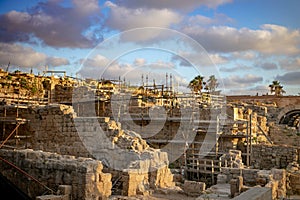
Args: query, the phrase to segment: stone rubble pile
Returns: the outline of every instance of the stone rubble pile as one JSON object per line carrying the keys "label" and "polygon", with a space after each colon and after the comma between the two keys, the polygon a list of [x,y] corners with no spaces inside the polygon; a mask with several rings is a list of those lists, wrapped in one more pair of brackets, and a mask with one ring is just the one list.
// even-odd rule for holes
{"label": "stone rubble pile", "polygon": [[221,156],[220,159],[222,163],[222,166],[234,168],[244,168],[244,165],[242,159],[241,151],[237,150],[229,150],[229,153],[226,153]]}
{"label": "stone rubble pile", "polygon": [[[122,129],[120,124],[107,118],[78,118],[74,119],[79,127],[80,136],[82,140],[90,144],[91,145],[86,146],[89,151],[96,159],[101,160],[106,163],[107,167],[113,171],[116,170],[122,171],[122,177],[120,180],[123,188],[121,192],[122,195],[131,196],[138,194],[148,194],[150,188],[154,189],[159,188],[171,187],[175,185],[173,181],[173,176],[168,166],[168,160],[167,153],[156,149],[150,148],[146,141],[141,138],[141,136],[134,132]],[[103,133],[90,131],[88,127],[96,127],[98,123],[103,131]],[[98,138],[100,143],[95,143],[96,138]],[[112,178],[117,179],[117,176]]]}

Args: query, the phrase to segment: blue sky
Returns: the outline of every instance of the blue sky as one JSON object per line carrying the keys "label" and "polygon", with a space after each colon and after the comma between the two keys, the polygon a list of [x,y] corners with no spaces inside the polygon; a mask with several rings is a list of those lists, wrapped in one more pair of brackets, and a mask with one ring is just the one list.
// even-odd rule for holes
{"label": "blue sky", "polygon": [[[296,0],[182,0],[151,0],[122,0],[108,1],[86,0],[60,0],[28,1],[9,0],[0,2],[0,67],[5,69],[9,61],[11,65],[10,70],[20,69],[29,72],[32,68],[36,74],[46,69],[66,70],[69,75],[86,77],[115,79],[121,76],[132,84],[140,84],[142,74],[149,77],[149,83],[153,80],[163,83],[166,73],[173,74],[174,84],[184,89],[188,82],[199,73],[207,78],[214,73],[220,81],[220,89],[227,94],[264,94],[268,92],[268,85],[274,80],[279,80],[282,84],[288,95],[298,95],[300,80],[300,13],[298,9],[300,5],[300,1]],[[150,30],[144,27],[157,27]]]}

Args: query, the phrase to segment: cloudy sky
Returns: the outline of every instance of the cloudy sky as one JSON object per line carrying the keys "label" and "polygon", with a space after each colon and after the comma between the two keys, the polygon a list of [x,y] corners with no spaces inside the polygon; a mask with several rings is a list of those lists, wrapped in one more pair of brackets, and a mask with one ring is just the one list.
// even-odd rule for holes
{"label": "cloudy sky", "polygon": [[154,81],[163,83],[166,75],[172,74],[173,84],[183,88],[192,78],[200,73],[207,78],[213,74],[219,79],[222,91],[227,94],[265,94],[268,90],[268,85],[274,80],[279,80],[282,84],[288,95],[298,95],[300,91],[300,14],[298,10],[300,6],[300,1],[296,0],[165,0],[122,0],[108,1],[86,0],[60,0],[30,1],[9,0],[0,2],[0,67],[6,69],[9,62],[11,71],[18,69],[29,72],[32,68],[35,73],[41,73],[46,69],[67,71],[68,75],[73,76],[116,79],[120,76],[133,84],[141,83],[142,77],[150,83]]}

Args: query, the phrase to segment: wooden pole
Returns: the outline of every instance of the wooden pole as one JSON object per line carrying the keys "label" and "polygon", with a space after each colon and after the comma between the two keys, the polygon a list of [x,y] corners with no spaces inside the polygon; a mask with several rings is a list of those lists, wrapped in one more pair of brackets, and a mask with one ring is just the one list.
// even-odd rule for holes
{"label": "wooden pole", "polygon": [[248,167],[249,165],[249,122],[247,121],[246,136],[246,141],[247,145],[246,152],[246,163]]}
{"label": "wooden pole", "polygon": [[212,177],[212,185],[214,185],[214,181],[215,183],[214,178],[214,162],[215,161],[211,160],[211,165],[212,171],[211,169]]}
{"label": "wooden pole", "polygon": [[249,131],[250,135],[249,133],[250,137],[250,146],[249,161],[249,165],[251,163],[252,149],[252,112],[249,117],[250,124],[249,125]]}
{"label": "wooden pole", "polygon": [[215,150],[216,154],[215,158],[218,159],[219,144],[218,142],[219,132],[219,117],[217,114],[217,118],[216,131],[216,142],[215,140],[216,144]]}

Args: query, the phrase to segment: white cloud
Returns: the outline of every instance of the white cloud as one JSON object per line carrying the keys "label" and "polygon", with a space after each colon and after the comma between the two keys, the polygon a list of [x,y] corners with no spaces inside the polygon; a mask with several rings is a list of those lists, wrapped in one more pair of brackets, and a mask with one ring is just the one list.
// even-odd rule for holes
{"label": "white cloud", "polygon": [[243,76],[233,75],[230,76],[225,78],[222,80],[226,89],[235,88],[242,88],[254,86],[254,84],[255,84],[259,83],[263,81],[263,77],[254,75],[252,74],[247,74]]}
{"label": "white cloud", "polygon": [[101,55],[98,54],[94,56],[93,57],[79,60],[80,65],[81,63],[81,68],[78,72],[79,75],[83,78],[93,78],[97,79],[101,78],[105,70],[106,67],[107,69],[109,62],[110,64],[110,60],[105,57]]}
{"label": "white cloud", "polygon": [[158,27],[167,28],[174,24],[178,23],[181,19],[181,16],[177,13],[169,9],[165,8],[161,9],[155,8],[148,9],[144,8],[139,8],[133,9],[119,6],[109,1],[104,4],[110,8],[110,13],[108,18],[106,22],[106,25],[114,29],[121,30],[126,30],[135,28],[150,27]]}
{"label": "white cloud", "polygon": [[46,65],[51,66],[55,66],[66,65],[70,64],[68,60],[64,58],[58,57],[47,57],[46,60]]}
{"label": "white cloud", "polygon": [[179,55],[175,55],[172,57],[172,61],[178,61],[181,66],[191,67],[192,65],[192,63],[196,65],[205,67],[206,66],[210,66],[227,63],[228,61],[227,57],[221,55],[217,53],[212,53],[208,54],[204,53],[198,54],[200,53],[184,52],[182,51],[177,54]]}
{"label": "white cloud", "polygon": [[93,67],[104,67],[108,65],[110,61],[105,57],[101,55],[97,54],[98,55],[93,56],[93,58],[81,59],[80,62],[84,67],[88,67],[86,66]]}
{"label": "white cloud", "polygon": [[278,65],[275,63],[267,62],[262,63],[258,64],[258,68],[259,67],[265,70],[274,70],[278,69]]}
{"label": "white cloud", "polygon": [[211,8],[215,8],[220,5],[232,2],[232,0],[184,0],[186,1],[178,0],[149,0],[118,0],[117,2],[121,5],[130,8],[152,8],[159,9],[164,8],[182,10],[184,11],[193,10],[199,7],[204,6]]}
{"label": "white cloud", "polygon": [[157,69],[162,70],[170,69],[175,67],[175,64],[172,62],[166,62],[161,60],[157,60],[157,61],[151,63],[145,66],[151,69],[149,70],[153,69]]}
{"label": "white cloud", "polygon": [[237,59],[248,60],[252,60],[256,58],[257,58],[257,53],[253,51],[249,50],[251,51],[236,52],[232,52],[230,56],[233,58],[231,59]]}
{"label": "white cloud", "polygon": [[296,85],[300,85],[300,71],[292,71],[294,72],[289,72],[282,75],[277,75],[275,78],[275,80],[278,80],[284,84]]}
{"label": "white cloud", "polygon": [[84,35],[91,25],[95,25],[95,22],[99,22],[99,18],[98,14],[100,9],[97,0],[83,0],[85,1],[77,0],[73,0],[73,7],[62,7],[57,1],[50,1],[41,3],[25,12],[21,12],[13,10],[7,13],[0,15],[0,41],[5,42],[26,42],[33,43],[37,37],[43,44],[56,47],[78,47],[83,48],[90,47],[98,43],[102,38],[100,33],[96,31],[91,35]]}
{"label": "white cloud", "polygon": [[231,27],[225,26],[214,26],[207,28],[200,26],[187,26],[183,28],[183,32],[189,35],[195,39],[209,51],[222,52],[230,52],[247,51],[251,50],[256,51],[267,54],[294,54],[299,53],[300,35],[300,30],[290,30],[283,26],[273,25],[269,24],[261,25],[261,29],[255,30],[247,28],[243,28],[239,29]]}
{"label": "white cloud", "polygon": [[68,60],[64,58],[54,57],[50,57],[46,55],[43,53],[37,52],[31,48],[30,47],[26,47],[16,44],[14,44],[0,43],[0,63],[4,65],[7,65],[10,61],[10,64],[15,66],[27,68],[35,67],[38,68],[45,67],[45,65],[52,66],[52,67],[69,64]]}
{"label": "white cloud", "polygon": [[136,58],[134,62],[134,65],[137,66],[142,66],[146,64],[146,60],[143,58]]}
{"label": "white cloud", "polygon": [[87,78],[102,79],[100,78],[109,79],[119,79],[119,76],[123,81],[124,77],[128,83],[129,82],[134,85],[141,85],[142,81],[142,74],[144,77],[144,82],[146,82],[146,77],[148,77],[148,83],[153,85],[153,80],[155,80],[156,84],[165,84],[166,78],[166,72],[169,72],[169,79],[171,72],[173,77],[173,84],[182,86],[182,88],[186,88],[187,82],[174,68],[174,63],[160,60],[155,61],[150,63],[143,58],[138,58],[133,61],[133,63],[121,63],[117,61],[110,63],[110,60],[101,55],[94,55],[96,56],[83,60],[79,60],[82,64],[82,68],[78,71],[78,75],[82,78]]}
{"label": "white cloud", "polygon": [[217,65],[220,64],[224,64],[229,62],[228,58],[217,53],[210,53],[209,56],[213,62],[213,63]]}
{"label": "white cloud", "polygon": [[226,88],[226,90],[222,92],[227,95],[264,95],[268,93],[269,91],[269,90],[268,86],[264,85],[248,86],[242,85],[242,86],[234,88]]}
{"label": "white cloud", "polygon": [[256,92],[260,94],[267,94],[265,93],[269,92],[270,89],[269,89],[268,85],[258,85],[252,88],[250,88],[250,90]]}
{"label": "white cloud", "polygon": [[220,71],[225,72],[231,72],[244,71],[248,71],[254,68],[243,64],[236,64],[236,66],[232,67],[222,67],[221,66]]}
{"label": "white cloud", "polygon": [[78,13],[82,15],[88,15],[92,13],[94,13],[100,11],[99,4],[98,6],[98,1],[96,0],[73,0],[73,3],[77,12]]}
{"label": "white cloud", "polygon": [[299,70],[300,68],[300,57],[288,57],[290,58],[285,58],[280,60],[279,63],[281,69],[288,70],[288,71]]}
{"label": "white cloud", "polygon": [[217,13],[212,18],[205,16],[197,14],[199,15],[197,15],[189,16],[184,22],[184,26],[201,26],[214,25],[218,24],[218,25],[222,24],[231,23],[235,21],[231,18],[223,14],[219,13]]}

